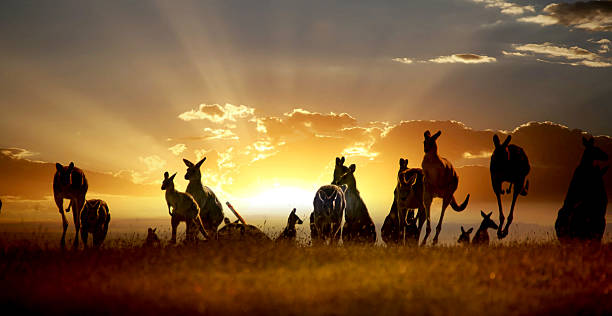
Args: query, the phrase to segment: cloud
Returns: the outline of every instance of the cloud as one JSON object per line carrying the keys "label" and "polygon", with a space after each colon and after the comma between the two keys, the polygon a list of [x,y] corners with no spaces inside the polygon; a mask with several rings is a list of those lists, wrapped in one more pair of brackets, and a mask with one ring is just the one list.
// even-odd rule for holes
{"label": "cloud", "polygon": [[439,64],[450,63],[476,64],[485,63],[492,63],[497,61],[496,58],[483,55],[479,55],[470,53],[462,53],[458,54],[454,54],[446,56],[441,56],[425,60],[416,60],[404,57],[400,58],[395,58],[391,60],[406,64],[411,64],[415,61],[419,63],[435,63]]}
{"label": "cloud", "polygon": [[501,0],[472,0],[473,2],[485,4],[485,8],[496,8],[500,9],[500,12],[507,15],[520,15],[526,12],[535,12],[535,8],[530,5],[519,5],[514,3]]}
{"label": "cloud", "polygon": [[201,104],[197,110],[192,110],[184,112],[178,115],[179,118],[185,121],[198,120],[207,120],[216,123],[222,123],[228,121],[234,122],[238,119],[254,116],[254,108],[243,105],[236,106],[231,104],[226,104],[222,106],[218,104]]}
{"label": "cloud", "polygon": [[604,54],[610,51],[611,40],[603,38],[599,40],[589,39],[588,41],[592,43],[599,44],[600,46],[598,52],[600,54]]}
{"label": "cloud", "polygon": [[570,27],[592,31],[612,31],[612,2],[608,1],[589,1],[585,2],[565,3],[551,3],[542,10],[549,15],[538,15],[530,17],[525,17],[517,20],[521,22],[533,23],[545,26],[559,24]]}
{"label": "cloud", "polygon": [[167,149],[170,151],[175,155],[177,156],[181,154],[182,152],[186,150],[187,146],[184,144],[177,144]]}
{"label": "cloud", "polygon": [[535,43],[525,44],[514,44],[513,47],[516,52],[509,52],[501,51],[505,55],[526,57],[541,56],[549,59],[538,58],[535,60],[543,62],[576,66],[583,66],[595,68],[608,67],[612,66],[612,62],[607,58],[583,48],[576,46],[566,47],[557,45],[547,42],[539,44]]}
{"label": "cloud", "polygon": [[3,148],[5,149],[0,149],[0,153],[3,155],[13,159],[26,159],[30,157],[38,155],[38,153],[33,152],[26,149],[20,148]]}
{"label": "cloud", "polygon": [[203,139],[208,140],[237,140],[240,138],[229,129],[214,129],[210,128],[206,127],[208,128],[204,128],[204,136],[202,136]]}

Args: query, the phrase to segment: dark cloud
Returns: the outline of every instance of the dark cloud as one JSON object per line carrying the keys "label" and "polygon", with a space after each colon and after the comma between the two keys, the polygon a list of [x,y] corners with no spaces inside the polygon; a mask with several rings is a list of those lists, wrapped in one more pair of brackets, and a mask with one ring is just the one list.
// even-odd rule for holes
{"label": "dark cloud", "polygon": [[584,29],[591,31],[612,31],[612,2],[608,1],[589,1],[585,2],[565,3],[551,3],[542,10],[549,15],[540,15],[517,19],[524,22],[536,23],[542,25],[560,24],[577,28]]}

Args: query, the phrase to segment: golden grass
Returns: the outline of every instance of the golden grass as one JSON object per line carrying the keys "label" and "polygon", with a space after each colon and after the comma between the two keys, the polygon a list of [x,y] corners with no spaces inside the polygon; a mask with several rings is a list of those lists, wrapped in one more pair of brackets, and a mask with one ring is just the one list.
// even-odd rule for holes
{"label": "golden grass", "polygon": [[612,314],[612,254],[610,246],[564,248],[552,243],[526,243],[488,248],[437,247],[415,248],[393,248],[364,246],[317,248],[268,245],[223,244],[203,243],[197,246],[170,246],[152,249],[140,248],[140,241],[128,240],[97,251],[63,251],[20,243],[12,244],[5,241],[0,250],[0,303],[6,308],[16,308],[23,311],[48,314],[72,313],[115,314],[233,314],[237,313],[298,315],[303,314],[333,315],[338,314],[379,315],[410,314],[438,315],[501,314]]}

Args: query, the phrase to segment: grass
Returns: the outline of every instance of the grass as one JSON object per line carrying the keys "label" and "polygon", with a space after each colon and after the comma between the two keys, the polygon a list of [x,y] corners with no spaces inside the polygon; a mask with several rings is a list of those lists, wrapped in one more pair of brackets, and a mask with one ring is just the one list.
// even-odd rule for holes
{"label": "grass", "polygon": [[612,251],[610,243],[597,247],[562,247],[552,243],[518,243],[488,248],[434,247],[417,248],[368,246],[334,247],[292,247],[273,245],[202,243],[197,246],[168,246],[150,249],[140,247],[141,241],[132,239],[112,243],[99,250],[64,251],[39,245],[48,242],[41,239],[30,243],[4,240],[0,245],[0,303],[3,307],[30,313],[49,314],[192,314],[247,314],[326,315],[347,314],[370,315],[420,314],[425,315],[472,314],[511,315],[552,314],[612,314]]}

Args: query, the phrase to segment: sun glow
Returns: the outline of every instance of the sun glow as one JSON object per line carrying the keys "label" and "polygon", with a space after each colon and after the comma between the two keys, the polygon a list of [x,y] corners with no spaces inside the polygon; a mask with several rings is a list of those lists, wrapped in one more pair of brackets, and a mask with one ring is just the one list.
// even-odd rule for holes
{"label": "sun glow", "polygon": [[255,195],[243,199],[243,205],[248,205],[249,210],[272,212],[289,213],[292,208],[297,208],[300,213],[312,209],[312,203],[314,195],[314,191],[298,187],[276,186],[275,187],[261,191]]}

